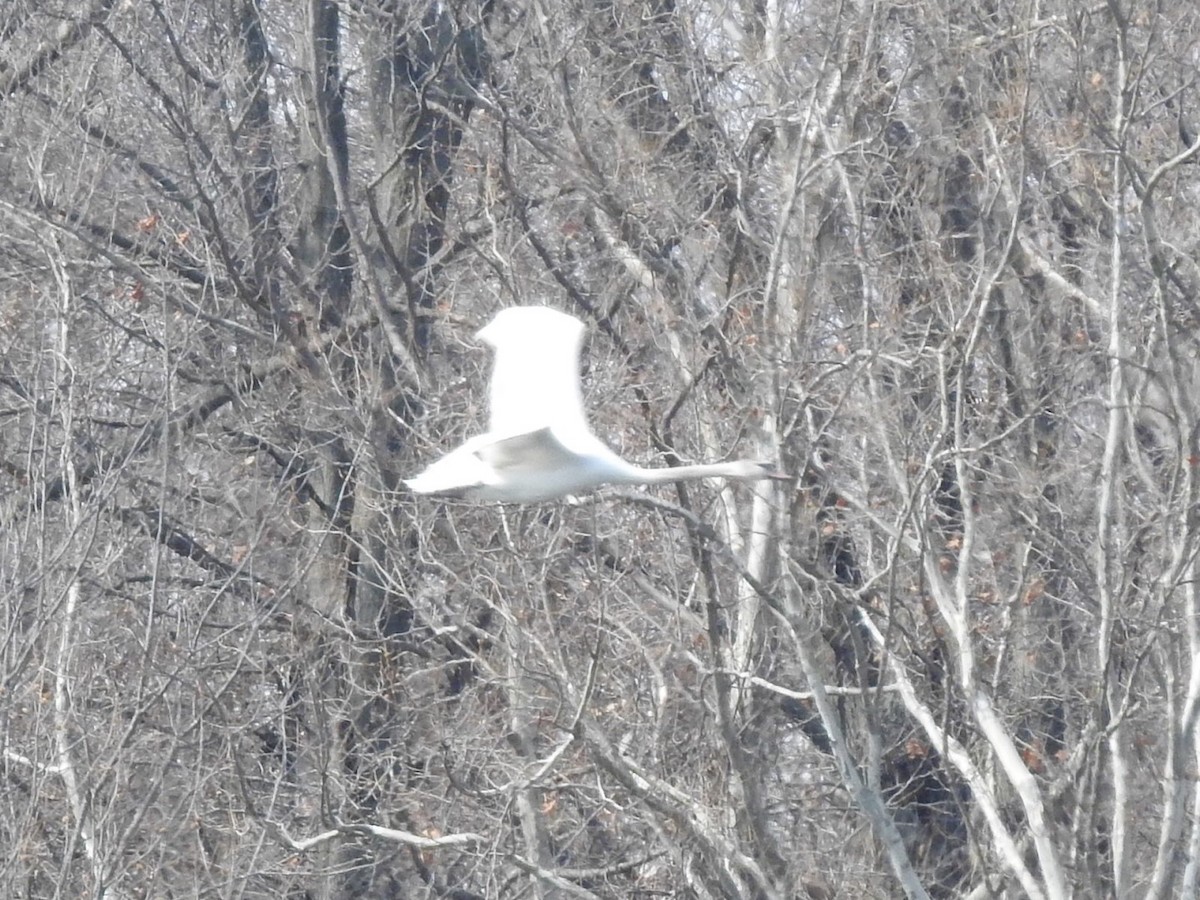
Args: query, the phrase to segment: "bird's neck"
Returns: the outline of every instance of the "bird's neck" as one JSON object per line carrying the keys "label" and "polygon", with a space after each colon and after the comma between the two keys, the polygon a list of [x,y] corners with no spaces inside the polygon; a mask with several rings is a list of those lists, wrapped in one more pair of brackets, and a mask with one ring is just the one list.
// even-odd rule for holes
{"label": "bird's neck", "polygon": [[728,465],[721,463],[701,464],[659,468],[636,468],[637,480],[643,483],[663,484],[709,477],[719,477],[734,474],[733,469]]}

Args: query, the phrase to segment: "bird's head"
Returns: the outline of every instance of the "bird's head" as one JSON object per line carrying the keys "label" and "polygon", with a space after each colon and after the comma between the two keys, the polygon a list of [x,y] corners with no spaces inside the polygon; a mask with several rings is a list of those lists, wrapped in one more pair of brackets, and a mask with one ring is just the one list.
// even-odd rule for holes
{"label": "bird's head", "polygon": [[728,477],[737,478],[745,480],[762,480],[767,479],[783,481],[791,480],[792,476],[779,470],[774,464],[760,461],[748,460],[738,460],[728,464],[729,466]]}

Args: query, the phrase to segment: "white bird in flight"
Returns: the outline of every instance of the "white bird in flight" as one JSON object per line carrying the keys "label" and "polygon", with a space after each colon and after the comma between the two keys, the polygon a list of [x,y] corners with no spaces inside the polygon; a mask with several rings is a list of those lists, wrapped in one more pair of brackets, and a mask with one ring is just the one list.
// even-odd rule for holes
{"label": "white bird in flight", "polygon": [[496,351],[490,390],[490,429],[470,439],[404,483],[416,493],[462,497],[474,500],[526,503],[559,498],[609,484],[660,484],[714,477],[748,480],[789,478],[766,463],[748,460],[650,469],[631,465],[606,446],[589,428],[583,405],[578,368],[585,326],[578,318],[546,307],[514,307],[501,311],[476,336]]}

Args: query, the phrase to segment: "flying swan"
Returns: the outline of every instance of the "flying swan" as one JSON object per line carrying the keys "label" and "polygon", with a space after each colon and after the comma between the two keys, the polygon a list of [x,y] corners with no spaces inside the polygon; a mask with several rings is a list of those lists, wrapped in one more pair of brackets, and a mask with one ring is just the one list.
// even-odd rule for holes
{"label": "flying swan", "polygon": [[611,450],[590,431],[584,410],[578,368],[585,326],[578,318],[546,307],[512,307],[500,312],[475,336],[496,351],[490,390],[490,429],[470,439],[404,483],[415,493],[462,497],[474,500],[525,503],[555,499],[608,484],[657,484],[716,477],[748,480],[789,478],[766,463],[747,460],[651,469],[631,465]]}

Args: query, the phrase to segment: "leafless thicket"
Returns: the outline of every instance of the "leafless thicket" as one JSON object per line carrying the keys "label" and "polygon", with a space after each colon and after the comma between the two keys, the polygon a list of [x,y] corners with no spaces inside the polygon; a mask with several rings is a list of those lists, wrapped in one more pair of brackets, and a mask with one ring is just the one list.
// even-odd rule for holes
{"label": "leafless thicket", "polygon": [[[1192,3],[801,0],[441,0],[8,0],[0,16],[0,887],[3,897],[454,898],[1195,897],[1200,876],[1200,596],[1196,585],[1200,457],[1199,15]],[[483,425],[487,354],[469,338],[498,308],[547,302],[590,323],[583,378],[597,433],[628,458],[659,465],[736,456],[779,459],[796,484],[697,484],[511,509],[413,498],[399,480]]]}

